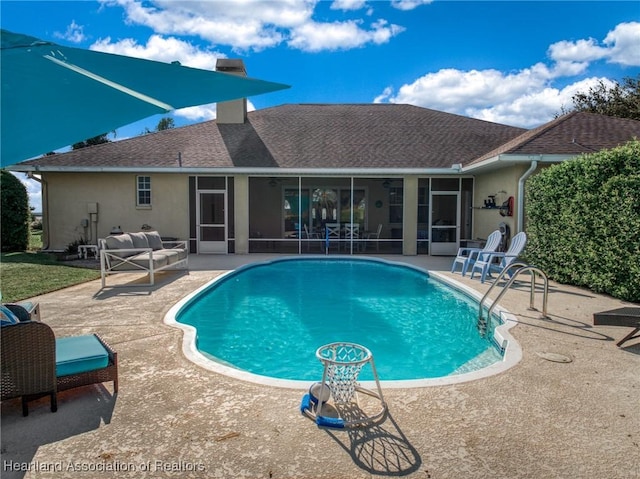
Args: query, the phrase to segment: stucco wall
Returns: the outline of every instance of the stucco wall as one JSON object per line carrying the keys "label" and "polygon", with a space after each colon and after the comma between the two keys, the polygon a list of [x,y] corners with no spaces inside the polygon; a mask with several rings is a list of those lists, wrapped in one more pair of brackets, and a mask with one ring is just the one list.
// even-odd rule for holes
{"label": "stucco wall", "polygon": [[[515,231],[517,223],[517,188],[519,179],[526,171],[529,165],[517,165],[476,176],[473,207],[474,207],[474,237],[479,238],[487,238],[489,234],[497,228],[499,223],[503,222],[510,226],[512,236],[518,232]],[[514,196],[514,207],[513,216],[500,216],[500,210],[494,209],[481,209],[484,205],[484,201],[490,195],[496,195],[496,202],[499,206],[511,196]]]}
{"label": "stucco wall", "polygon": [[[68,244],[81,237],[95,244],[97,239],[107,236],[114,226],[120,226],[123,231],[140,231],[142,224],[150,225],[162,235],[188,239],[189,225],[188,196],[188,179],[187,175],[169,174],[146,174],[151,177],[152,205],[144,208],[136,206],[136,173],[45,173],[42,178],[46,183],[48,207],[48,223],[50,230],[49,249],[65,249]],[[98,212],[94,219],[88,212],[88,203],[98,203]],[[89,228],[84,228],[81,223],[83,219],[89,220]]]}

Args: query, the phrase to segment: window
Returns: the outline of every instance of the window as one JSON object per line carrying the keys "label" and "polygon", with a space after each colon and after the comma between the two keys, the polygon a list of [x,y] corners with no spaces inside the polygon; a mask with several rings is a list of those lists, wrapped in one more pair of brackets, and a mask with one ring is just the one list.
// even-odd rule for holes
{"label": "window", "polygon": [[417,217],[418,224],[428,224],[429,206],[429,195],[428,180],[420,180],[422,185],[422,182],[426,183],[426,186],[419,186],[418,191],[418,219]]}
{"label": "window", "polygon": [[403,187],[389,187],[389,223],[403,223]]}
{"label": "window", "polygon": [[137,206],[151,206],[151,180],[150,176],[137,176]]}

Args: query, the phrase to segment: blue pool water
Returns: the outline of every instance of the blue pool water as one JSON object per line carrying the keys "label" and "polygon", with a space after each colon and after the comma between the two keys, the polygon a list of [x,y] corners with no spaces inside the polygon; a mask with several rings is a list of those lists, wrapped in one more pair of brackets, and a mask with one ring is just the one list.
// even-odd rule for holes
{"label": "blue pool water", "polygon": [[[420,271],[409,267],[367,259],[331,259],[301,258],[262,263],[238,270],[213,283],[181,308],[176,317],[177,322],[194,326],[197,331],[197,349],[207,357],[250,373],[276,378],[299,380],[318,380],[322,374],[322,367],[315,355],[317,348],[325,344],[340,341],[362,344],[372,351],[380,380],[397,380],[435,378],[456,374],[459,368],[480,355],[483,359],[483,367],[502,358],[491,340],[492,332],[485,338],[479,336],[477,328],[477,301]],[[370,370],[364,369],[360,379],[373,379]]]}

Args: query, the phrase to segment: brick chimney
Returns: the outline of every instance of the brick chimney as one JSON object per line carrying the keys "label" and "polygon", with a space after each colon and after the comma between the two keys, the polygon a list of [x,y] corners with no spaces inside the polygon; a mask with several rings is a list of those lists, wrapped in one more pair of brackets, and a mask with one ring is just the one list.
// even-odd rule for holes
{"label": "brick chimney", "polygon": [[[217,123],[222,124],[240,124],[245,123],[247,115],[247,102],[246,98],[239,99],[222,102],[217,102]],[[245,77],[247,76],[243,60],[239,59],[217,59],[216,66],[216,71],[232,74]]]}

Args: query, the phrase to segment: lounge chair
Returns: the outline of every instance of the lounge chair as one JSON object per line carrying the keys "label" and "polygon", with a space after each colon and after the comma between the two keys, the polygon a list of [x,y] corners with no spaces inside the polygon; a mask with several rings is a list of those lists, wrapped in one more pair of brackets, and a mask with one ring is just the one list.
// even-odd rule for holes
{"label": "lounge chair", "polygon": [[470,265],[474,264],[480,253],[495,252],[499,246],[501,241],[501,234],[500,230],[495,230],[488,237],[484,248],[471,248],[467,247],[461,248],[460,247],[452,265],[451,273],[455,272],[457,263],[461,265],[461,275],[464,277],[468,270]]}
{"label": "lounge chair", "polygon": [[639,337],[636,333],[640,332],[640,307],[624,307],[616,309],[597,313],[594,313],[594,325],[617,326],[635,328],[617,343],[617,347],[621,347],[623,343],[634,338]]}
{"label": "lounge chair", "polygon": [[495,252],[479,253],[477,259],[472,267],[471,274],[472,279],[477,269],[481,275],[481,282],[483,283],[487,276],[491,277],[491,272],[500,273],[518,258],[524,249],[527,241],[527,237],[525,232],[520,232],[513,237],[507,251],[505,252]]}
{"label": "lounge chair", "polygon": [[98,334],[56,338],[52,330],[47,324],[36,321],[19,321],[15,316],[11,318],[3,308],[3,326],[0,334],[1,346],[0,354],[2,366],[1,373],[1,391],[0,400],[22,397],[23,416],[28,416],[28,401],[49,395],[52,413],[57,411],[57,392],[91,384],[113,381],[114,394],[118,392],[118,377],[117,354]]}

